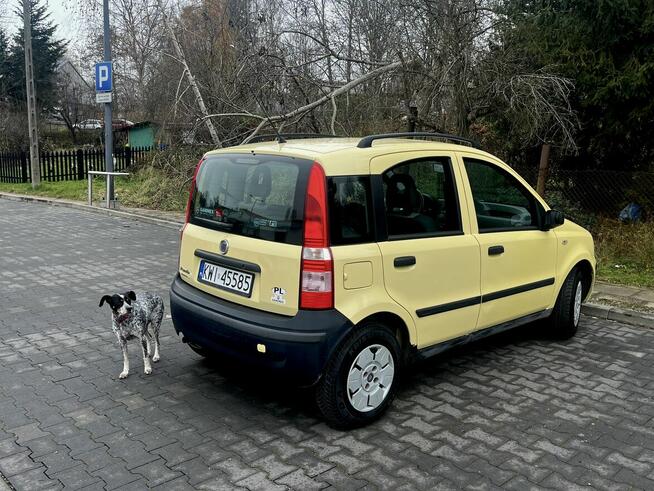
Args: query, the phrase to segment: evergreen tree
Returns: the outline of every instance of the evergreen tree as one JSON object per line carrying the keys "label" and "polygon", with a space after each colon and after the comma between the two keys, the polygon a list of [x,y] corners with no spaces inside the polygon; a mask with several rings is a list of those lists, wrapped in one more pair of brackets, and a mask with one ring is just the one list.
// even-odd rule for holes
{"label": "evergreen tree", "polygon": [[[67,42],[55,39],[56,26],[50,21],[46,3],[41,0],[30,0],[31,6],[31,24],[32,50],[37,100],[40,109],[49,109],[55,104],[55,75],[56,69],[65,51]],[[24,30],[22,26],[13,39],[13,44],[10,49],[7,63],[10,76],[8,87],[9,96],[13,99],[16,104],[26,104],[25,63],[24,40]],[[17,10],[16,14],[22,18],[22,10]]]}
{"label": "evergreen tree", "polygon": [[4,100],[8,95],[9,75],[8,61],[9,53],[9,49],[7,36],[1,28],[0,30],[0,101]]}
{"label": "evergreen tree", "polygon": [[654,132],[654,2],[648,0],[504,0],[507,21],[502,32],[503,42],[518,48],[534,68],[546,66],[555,68],[561,74],[573,80],[576,86],[573,103],[581,122],[581,130],[577,137],[581,155],[568,158],[564,165],[589,168],[647,169],[654,160],[654,147],[651,143]]}

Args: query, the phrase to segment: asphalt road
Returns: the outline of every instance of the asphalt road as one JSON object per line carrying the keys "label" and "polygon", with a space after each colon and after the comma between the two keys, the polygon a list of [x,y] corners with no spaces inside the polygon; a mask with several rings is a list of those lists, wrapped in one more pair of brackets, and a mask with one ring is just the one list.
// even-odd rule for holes
{"label": "asphalt road", "polygon": [[516,489],[543,488],[654,489],[654,332],[584,317],[577,337],[567,342],[554,342],[534,325],[456,350],[415,368],[403,383],[394,406],[379,423],[347,434],[332,430],[320,420],[308,394],[259,378],[257,374],[242,375],[238,367],[208,363],[193,353],[176,337],[168,318],[162,326],[162,358],[150,376],[143,375],[138,345],[130,345],[132,372],[127,380],[118,380],[122,356],[111,331],[109,310],[97,308],[102,294],[142,288],[166,295],[176,267],[178,232],[169,228],[63,208],[0,199],[0,471],[16,489],[216,489],[313,489],[332,487],[344,489]]}

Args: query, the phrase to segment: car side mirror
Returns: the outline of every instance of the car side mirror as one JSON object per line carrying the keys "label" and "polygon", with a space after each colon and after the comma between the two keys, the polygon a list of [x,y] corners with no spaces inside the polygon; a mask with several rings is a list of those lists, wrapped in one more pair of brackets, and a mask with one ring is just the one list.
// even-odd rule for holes
{"label": "car side mirror", "polygon": [[543,226],[543,230],[546,231],[552,229],[561,225],[564,223],[564,215],[561,211],[555,210],[548,210],[545,214]]}

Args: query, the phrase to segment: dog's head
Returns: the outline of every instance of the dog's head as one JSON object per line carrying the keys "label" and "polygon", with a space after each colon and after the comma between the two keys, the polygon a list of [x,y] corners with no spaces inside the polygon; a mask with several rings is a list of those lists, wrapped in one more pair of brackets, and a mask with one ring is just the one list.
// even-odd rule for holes
{"label": "dog's head", "polygon": [[123,294],[105,295],[100,299],[99,307],[102,307],[105,302],[108,303],[112,310],[112,312],[118,322],[121,322],[128,318],[133,308],[132,302],[136,300],[136,295],[134,291],[129,291]]}

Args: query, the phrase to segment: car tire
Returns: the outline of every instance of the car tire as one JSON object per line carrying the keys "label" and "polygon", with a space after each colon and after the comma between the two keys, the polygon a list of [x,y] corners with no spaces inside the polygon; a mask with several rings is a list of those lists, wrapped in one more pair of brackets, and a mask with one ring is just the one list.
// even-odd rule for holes
{"label": "car tire", "polygon": [[337,429],[349,429],[366,425],[379,418],[386,410],[394,398],[402,368],[402,348],[393,329],[378,323],[366,323],[357,327],[334,351],[316,388],[316,398],[317,406],[329,425]]}
{"label": "car tire", "polygon": [[561,288],[554,308],[550,318],[550,332],[558,339],[564,340],[572,337],[577,333],[584,293],[584,286],[583,275],[579,269],[575,268],[569,274],[565,280]]}
{"label": "car tire", "polygon": [[211,357],[211,353],[203,347],[199,345],[195,344],[189,342],[188,345],[195,353],[205,358],[209,358]]}

